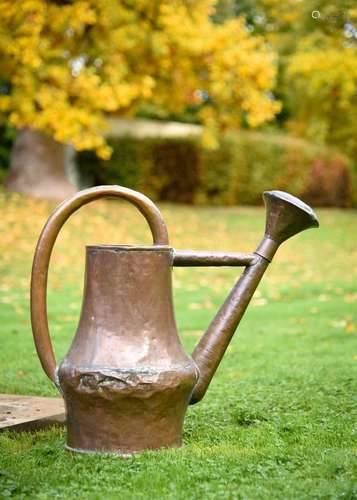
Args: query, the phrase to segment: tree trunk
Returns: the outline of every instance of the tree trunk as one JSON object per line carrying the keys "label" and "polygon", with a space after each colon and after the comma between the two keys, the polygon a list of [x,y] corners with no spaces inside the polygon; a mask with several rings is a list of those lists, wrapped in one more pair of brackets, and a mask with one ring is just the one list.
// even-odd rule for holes
{"label": "tree trunk", "polygon": [[7,189],[36,197],[51,199],[63,199],[73,194],[76,190],[75,186],[68,178],[67,172],[70,159],[68,146],[63,145],[44,133],[40,131],[29,128],[25,128],[18,131],[11,155],[11,163],[9,173],[5,181],[5,185]]}

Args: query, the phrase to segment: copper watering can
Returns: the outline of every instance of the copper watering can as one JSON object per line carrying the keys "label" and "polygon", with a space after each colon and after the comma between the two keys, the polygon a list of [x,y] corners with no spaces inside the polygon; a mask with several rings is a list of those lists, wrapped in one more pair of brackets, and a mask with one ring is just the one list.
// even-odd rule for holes
{"label": "copper watering can", "polygon": [[[130,454],[146,449],[156,449],[181,445],[183,419],[188,405],[196,403],[202,399],[257,286],[280,244],[290,237],[308,228],[318,226],[318,221],[312,209],[300,200],[284,192],[274,190],[263,194],[267,210],[265,235],[255,252],[250,254],[174,250],[169,246],[168,233],[160,212],[150,199],[135,191],[119,186],[103,186],[82,191],[62,203],[49,218],[40,236],[34,257],[31,287],[31,313],[33,334],[38,355],[45,372],[59,389],[65,400],[67,419],[67,449],[85,452],[112,452]],[[83,303],[78,329],[68,354],[57,368],[49,334],[46,307],[46,291],[49,261],[56,238],[65,221],[81,206],[102,197],[120,197],[133,203],[145,217],[151,229],[153,240],[153,246],[94,245],[86,247],[86,265]],[[245,270],[196,347],[191,357],[185,353],[178,336],[173,309],[171,276],[172,266],[244,266]]]}

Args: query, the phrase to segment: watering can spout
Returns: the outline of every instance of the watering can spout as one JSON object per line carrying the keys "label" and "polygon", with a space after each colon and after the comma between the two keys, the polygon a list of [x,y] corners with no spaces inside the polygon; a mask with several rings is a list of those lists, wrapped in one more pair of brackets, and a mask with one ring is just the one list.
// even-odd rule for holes
{"label": "watering can spout", "polygon": [[296,234],[306,229],[320,226],[313,210],[299,199],[287,193],[280,191],[268,191],[263,194],[266,207],[266,224],[265,233],[262,240],[253,254],[242,255],[240,264],[228,263],[228,265],[246,265],[245,270],[219,310],[195,349],[192,356],[199,369],[200,375],[198,381],[194,387],[190,402],[192,404],[200,401],[203,397],[241,319],[264,273],[281,243]]}

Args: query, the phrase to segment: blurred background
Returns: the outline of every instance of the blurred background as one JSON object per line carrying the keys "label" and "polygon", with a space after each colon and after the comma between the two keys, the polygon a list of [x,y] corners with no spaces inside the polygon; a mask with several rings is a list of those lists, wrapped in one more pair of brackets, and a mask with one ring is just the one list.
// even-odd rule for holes
{"label": "blurred background", "polygon": [[100,184],[119,184],[143,191],[156,200],[197,204],[234,205],[261,203],[261,192],[272,187],[289,191],[316,206],[353,207],[357,202],[357,23],[357,9],[354,1],[245,0],[149,2],[83,1],[2,1],[0,5],[1,20],[0,31],[0,179],[6,189],[38,197],[62,199],[80,188]]}

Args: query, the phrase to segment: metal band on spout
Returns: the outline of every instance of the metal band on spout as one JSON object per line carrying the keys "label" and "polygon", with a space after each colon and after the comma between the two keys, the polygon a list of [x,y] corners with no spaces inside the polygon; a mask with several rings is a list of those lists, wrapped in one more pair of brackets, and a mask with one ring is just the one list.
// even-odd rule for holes
{"label": "metal band on spout", "polygon": [[272,239],[266,236],[265,236],[260,243],[254,253],[262,257],[270,262],[271,262],[279,246],[279,243],[278,243]]}

